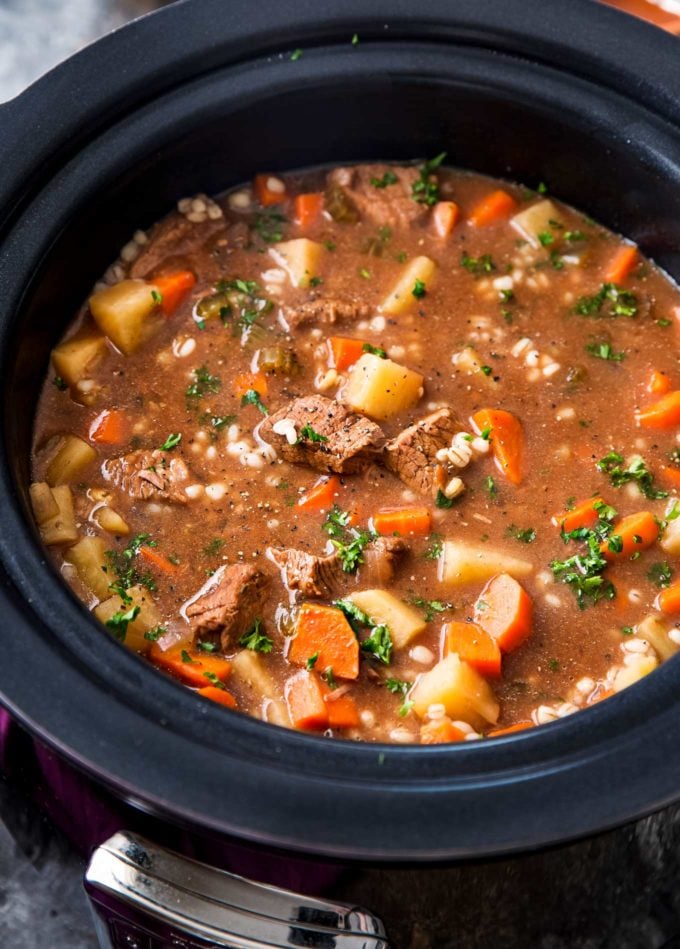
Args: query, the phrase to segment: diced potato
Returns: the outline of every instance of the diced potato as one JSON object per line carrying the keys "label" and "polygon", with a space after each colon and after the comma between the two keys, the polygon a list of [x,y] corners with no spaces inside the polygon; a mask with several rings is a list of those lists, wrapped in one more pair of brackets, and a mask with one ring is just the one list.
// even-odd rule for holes
{"label": "diced potato", "polygon": [[650,614],[637,624],[635,631],[638,637],[649,642],[657,654],[660,661],[664,662],[680,650],[680,646],[668,637],[668,633],[671,629],[675,628],[673,624],[656,614]]}
{"label": "diced potato", "polygon": [[450,719],[467,722],[474,728],[481,728],[487,723],[496,723],[499,713],[499,705],[491,688],[484,678],[471,666],[455,653],[451,653],[419,678],[409,694],[409,698],[413,703],[413,709],[420,718],[426,717],[429,705],[443,705]]}
{"label": "diced potato", "polygon": [[107,561],[105,553],[107,546],[102,538],[87,536],[84,537],[64,554],[64,559],[74,566],[80,580],[99,600],[103,600],[110,596],[109,586],[114,578],[105,572]]}
{"label": "diced potato", "polygon": [[352,593],[348,598],[377,624],[383,624],[387,626],[390,632],[393,644],[395,649],[401,649],[408,645],[412,639],[424,631],[426,624],[420,613],[389,592],[381,589],[375,589]]}
{"label": "diced potato", "polygon": [[33,511],[36,522],[39,526],[59,515],[59,507],[54,497],[52,490],[46,482],[37,482],[30,485],[29,492]]}
{"label": "diced potato", "polygon": [[278,695],[278,690],[272,677],[264,667],[261,656],[252,650],[243,649],[231,659],[233,673],[241,679],[251,685],[262,698],[267,721],[285,727],[290,727],[291,723],[286,704]]}
{"label": "diced potato", "polygon": [[636,655],[636,661],[631,665],[627,665],[620,668],[615,677],[613,684],[613,688],[615,692],[619,692],[641,680],[645,676],[658,667],[659,663],[654,656]]}
{"label": "diced potato", "polygon": [[446,584],[457,585],[486,581],[498,573],[506,573],[518,579],[528,576],[533,572],[533,565],[528,561],[516,558],[482,544],[477,545],[461,541],[445,541],[442,545],[442,552],[439,559],[438,568],[439,579]]}
{"label": "diced potato", "polygon": [[[161,622],[161,616],[148,591],[140,586],[133,586],[127,592],[132,602],[124,602],[117,594],[103,601],[92,610],[98,620],[104,625],[117,613],[121,612],[125,614],[136,606],[140,607],[138,614],[128,625],[122,640],[127,648],[135,652],[145,653],[150,647],[152,643],[143,636],[147,630],[157,627]],[[110,630],[115,635],[115,630]]]}
{"label": "diced potato", "polygon": [[409,409],[419,400],[423,392],[423,376],[388,359],[383,359],[371,353],[364,353],[355,364],[350,372],[348,381],[342,393],[343,400],[354,410],[380,420],[385,420],[402,411]]}
{"label": "diced potato", "polygon": [[95,365],[103,356],[107,349],[106,337],[98,333],[90,332],[89,333],[75,336],[58,345],[52,352],[51,357],[56,374],[60,377],[70,386],[74,386],[84,379]]}
{"label": "diced potato", "polygon": [[437,268],[435,262],[425,256],[419,256],[407,263],[400,277],[392,290],[379,307],[382,312],[392,315],[399,315],[407,309],[418,302],[418,297],[414,296],[412,291],[416,285],[416,281],[420,281],[425,284],[426,292],[430,286]]}
{"label": "diced potato", "polygon": [[673,556],[680,556],[680,517],[669,522],[659,542],[663,550],[667,553]]}
{"label": "diced potato", "polygon": [[57,514],[40,524],[39,529],[42,540],[48,546],[74,544],[78,539],[78,531],[76,526],[72,495],[69,486],[62,485],[55,487],[50,491],[58,509]]}
{"label": "diced potato", "polygon": [[116,535],[128,535],[130,532],[130,527],[118,512],[108,506],[104,506],[95,512],[95,519],[101,528],[111,534]]}
{"label": "diced potato", "polygon": [[310,240],[306,238],[298,238],[286,242],[278,243],[269,248],[269,252],[276,263],[286,271],[294,287],[308,287],[312,279],[317,276],[324,248],[322,244]]}
{"label": "diced potato", "polygon": [[467,346],[456,355],[454,364],[457,370],[476,377],[475,382],[482,382],[488,386],[494,388],[498,386],[498,382],[493,378],[493,372],[486,371],[489,367],[485,364],[483,359],[473,347]]}
{"label": "diced potato", "polygon": [[510,225],[535,248],[542,246],[538,236],[545,233],[555,235],[555,222],[558,226],[557,235],[559,231],[559,226],[563,225],[558,210],[551,200],[545,199],[534,204],[510,218]]}
{"label": "diced potato", "polygon": [[76,435],[64,435],[59,441],[57,449],[47,468],[46,475],[46,481],[52,487],[72,481],[97,457],[97,451]]}
{"label": "diced potato", "polygon": [[99,328],[125,356],[131,354],[163,324],[163,318],[152,295],[152,289],[145,281],[137,279],[128,279],[95,293],[89,300],[89,306],[93,317]]}

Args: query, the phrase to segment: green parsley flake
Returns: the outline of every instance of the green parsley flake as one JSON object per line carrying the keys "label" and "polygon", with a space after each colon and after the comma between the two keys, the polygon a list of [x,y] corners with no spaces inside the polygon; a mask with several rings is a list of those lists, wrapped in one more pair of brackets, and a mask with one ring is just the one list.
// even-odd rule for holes
{"label": "green parsley flake", "polygon": [[479,276],[485,273],[491,273],[497,269],[495,264],[490,254],[483,254],[476,258],[472,257],[463,251],[460,262],[462,267],[475,276]]}
{"label": "green parsley flake", "polygon": [[112,631],[114,635],[120,642],[124,642],[129,623],[133,622],[139,613],[141,608],[138,604],[125,611],[120,610],[116,612],[107,620],[105,625]]}
{"label": "green parsley flake", "polygon": [[170,451],[175,448],[181,443],[182,437],[182,433],[171,433],[167,438],[164,443],[160,447],[159,451]]}
{"label": "green parsley flake", "polygon": [[257,390],[249,389],[241,398],[241,406],[253,405],[265,416],[269,416],[269,411],[263,403],[260,394]]}
{"label": "green parsley flake", "polygon": [[426,294],[426,286],[424,282],[420,279],[416,279],[413,287],[411,292],[413,296],[417,299],[422,299]]}
{"label": "green parsley flake", "polygon": [[392,171],[388,169],[381,178],[373,177],[370,180],[370,184],[377,189],[384,189],[389,186],[397,183],[398,179],[396,174]]}
{"label": "green parsley flake", "polygon": [[239,645],[254,651],[266,654],[271,653],[273,646],[273,642],[265,633],[261,632],[261,621],[258,617],[249,629],[242,635],[238,641]]}
{"label": "green parsley flake", "polygon": [[439,196],[439,185],[434,173],[444,161],[446,157],[447,152],[442,152],[433,159],[424,162],[420,169],[420,177],[412,186],[412,197],[416,202],[424,204],[430,207],[437,203]]}
{"label": "green parsley flake", "polygon": [[323,443],[328,441],[328,437],[316,432],[310,424],[305,424],[300,430],[297,442],[306,441],[304,440],[314,443]]}
{"label": "green parsley flake", "polygon": [[387,359],[387,353],[383,348],[375,346],[367,342],[362,345],[362,352],[372,354],[377,356],[382,359]]}

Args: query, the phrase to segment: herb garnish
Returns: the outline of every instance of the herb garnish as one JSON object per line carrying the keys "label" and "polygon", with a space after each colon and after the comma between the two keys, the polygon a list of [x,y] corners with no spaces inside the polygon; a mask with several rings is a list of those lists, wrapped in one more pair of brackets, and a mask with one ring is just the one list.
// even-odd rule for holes
{"label": "herb garnish", "polygon": [[480,275],[484,273],[491,273],[497,269],[495,264],[490,254],[483,254],[477,258],[473,258],[464,251],[461,257],[460,264],[469,272],[475,275]]}
{"label": "herb garnish", "polygon": [[416,279],[413,287],[411,292],[413,297],[417,299],[422,299],[426,294],[426,285],[421,279]]}
{"label": "herb garnish", "polygon": [[489,495],[492,500],[496,500],[498,495],[498,490],[494,478],[490,475],[486,477],[485,485],[486,489]]}
{"label": "herb garnish", "polygon": [[393,649],[393,645],[389,629],[385,624],[377,624],[363,611],[348,599],[335,600],[333,604],[344,613],[353,629],[358,632],[361,627],[367,627],[371,629],[369,637],[359,641],[360,649],[385,664],[389,664]]}
{"label": "herb garnish", "polygon": [[145,631],[144,636],[145,639],[152,642],[156,642],[159,638],[167,632],[167,627],[161,625],[157,625],[157,626]]}
{"label": "herb garnish", "polygon": [[155,547],[157,543],[151,539],[149,533],[141,533],[133,537],[122,551],[112,550],[105,551],[108,567],[103,568],[107,573],[109,568],[117,575],[117,579],[108,585],[111,592],[118,595],[124,603],[132,603],[127,591],[133,586],[140,585],[153,592],[156,588],[156,584],[150,573],[140,573],[135,567],[133,562],[142,546]]}
{"label": "herb garnish", "polygon": [[155,288],[151,290],[151,297],[154,303],[159,306],[163,303],[163,295]]}
{"label": "herb garnish", "polygon": [[313,669],[319,657],[319,651],[317,651],[307,659],[306,664],[306,668],[309,672]]}
{"label": "herb garnish", "polygon": [[645,462],[640,456],[634,456],[626,468],[623,467],[624,457],[615,451],[611,451],[596,463],[597,469],[609,476],[612,485],[618,488],[630,482],[636,483],[641,493],[648,499],[661,499],[668,496],[668,492],[654,487],[654,479]]}
{"label": "herb garnish", "polygon": [[378,356],[379,358],[386,359],[387,357],[387,353],[383,348],[375,346],[367,342],[362,345],[362,352],[372,354]]}
{"label": "herb garnish", "polygon": [[405,698],[413,683],[407,681],[394,678],[389,678],[385,680],[385,685],[388,691],[393,694],[397,694],[402,696],[402,703],[399,709],[399,713],[400,717],[405,717],[413,706],[414,703]]}
{"label": "herb garnish", "polygon": [[328,441],[328,437],[316,432],[310,424],[306,424],[301,427],[297,441],[299,442],[305,440],[315,443],[322,443]]}
{"label": "herb garnish", "polygon": [[617,592],[611,581],[605,579],[602,575],[608,563],[600,548],[602,542],[610,538],[613,527],[612,522],[617,513],[612,507],[597,502],[594,506],[598,514],[598,520],[592,529],[581,528],[568,532],[562,532],[562,538],[565,544],[570,540],[584,541],[587,549],[562,561],[553,560],[550,565],[555,578],[572,587],[579,608],[584,610],[589,603],[594,604],[603,599],[613,599]]}
{"label": "herb garnish", "polygon": [[455,498],[449,498],[440,487],[437,492],[435,500],[435,506],[440,509],[450,509],[453,505],[455,501]]}
{"label": "herb garnish", "polygon": [[423,559],[438,560],[442,553],[442,540],[441,535],[433,533],[429,537],[430,543],[422,555]]}
{"label": "herb garnish", "polygon": [[161,445],[159,450],[165,452],[170,451],[179,445],[182,439],[182,433],[172,433],[166,438],[165,442]]}
{"label": "herb garnish", "polygon": [[506,535],[526,544],[533,543],[536,539],[536,531],[532,528],[521,529],[512,523],[506,530]]}
{"label": "herb garnish", "polygon": [[398,179],[396,174],[392,171],[388,169],[381,178],[371,177],[370,183],[374,188],[383,189],[390,185],[397,183]]}
{"label": "herb garnish", "polygon": [[265,416],[269,416],[269,412],[265,405],[262,402],[260,394],[257,390],[249,389],[241,396],[241,406],[246,407],[244,406],[253,405]]}
{"label": "herb garnish", "polygon": [[239,645],[254,651],[266,654],[270,653],[273,646],[273,642],[266,634],[261,631],[261,621],[258,617],[252,625],[238,640]]}
{"label": "herb garnish", "polygon": [[[284,234],[281,225],[288,222],[286,216],[278,212],[271,210],[265,210],[257,215],[253,224],[253,228],[263,242],[268,243],[278,243],[284,239]],[[258,286],[255,284],[255,291]]]}
{"label": "herb garnish", "polygon": [[116,639],[122,642],[125,640],[127,630],[129,623],[133,622],[139,613],[141,608],[139,605],[135,605],[125,612],[121,610],[117,611],[107,620],[105,625],[112,631]]}
{"label": "herb garnish", "polygon": [[409,596],[406,602],[423,610],[425,621],[430,622],[435,618],[435,614],[444,612],[453,609],[453,604],[448,602],[444,602],[437,600],[428,600],[420,596],[414,594]]}
{"label": "herb garnish", "polygon": [[425,162],[420,168],[420,177],[412,186],[412,199],[419,203],[425,204],[429,207],[433,206],[439,199],[439,185],[437,179],[432,175],[446,158],[446,152],[442,152],[434,158]]}
{"label": "herb garnish", "polygon": [[68,389],[68,385],[61,376],[55,376],[53,380],[53,385],[60,391],[64,391]]}
{"label": "herb garnish", "polygon": [[601,316],[606,317],[635,317],[637,313],[637,297],[630,291],[619,288],[615,283],[603,283],[596,294],[589,296],[583,296],[579,298],[573,311],[580,315],[597,317]]}
{"label": "herb garnish", "polygon": [[603,360],[615,362],[621,362],[626,356],[625,352],[615,352],[611,344],[607,342],[597,342],[585,345],[585,350],[594,357],[599,358]]}
{"label": "herb garnish", "polygon": [[298,48],[293,51],[293,52],[290,57],[290,60],[294,62],[300,59],[302,55],[302,49]]}
{"label": "herb garnish", "polygon": [[204,556],[209,557],[216,556],[220,551],[227,541],[219,537],[215,537],[203,548],[202,552]]}
{"label": "herb garnish", "polygon": [[669,586],[672,580],[673,574],[673,570],[667,561],[652,564],[647,574],[647,578],[656,586],[660,588],[664,588]]}
{"label": "herb garnish", "polygon": [[363,562],[363,552],[367,545],[377,538],[377,534],[372,531],[349,529],[350,514],[341,510],[337,505],[333,506],[327,515],[322,528],[329,536],[341,562],[344,572],[351,573]]}
{"label": "herb garnish", "polygon": [[210,373],[206,366],[202,366],[197,369],[193,370],[194,381],[187,388],[185,394],[188,399],[199,399],[209,394],[216,393],[220,391],[222,383],[220,378]]}
{"label": "herb garnish", "polygon": [[211,671],[204,671],[203,676],[210,682],[213,687],[223,690],[225,690],[225,686],[215,673]]}

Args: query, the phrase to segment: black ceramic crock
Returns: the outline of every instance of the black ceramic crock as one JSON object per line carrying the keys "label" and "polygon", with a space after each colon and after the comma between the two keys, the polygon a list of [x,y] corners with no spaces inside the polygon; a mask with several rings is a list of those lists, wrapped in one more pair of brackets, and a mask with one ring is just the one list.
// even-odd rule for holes
{"label": "black ceramic crock", "polygon": [[[141,809],[180,824],[291,851],[340,859],[431,862],[514,852],[588,835],[660,808],[680,797],[678,733],[680,660],[670,661],[642,683],[607,702],[549,726],[498,740],[439,747],[382,746],[329,740],[280,729],[202,702],[106,637],[47,564],[29,517],[27,498],[30,435],[38,388],[47,370],[49,351],[87,291],[137,227],[147,228],[185,194],[223,190],[261,171],[364,159],[414,159],[447,150],[449,163],[533,184],[544,180],[552,193],[629,237],[674,276],[680,277],[680,62],[676,40],[588,0],[371,0],[258,0],[186,0],[114,33],[61,65],[0,111],[0,336],[2,431],[0,442],[0,693],[4,704],[27,727],[80,768]],[[588,613],[577,635],[588,636]]]}

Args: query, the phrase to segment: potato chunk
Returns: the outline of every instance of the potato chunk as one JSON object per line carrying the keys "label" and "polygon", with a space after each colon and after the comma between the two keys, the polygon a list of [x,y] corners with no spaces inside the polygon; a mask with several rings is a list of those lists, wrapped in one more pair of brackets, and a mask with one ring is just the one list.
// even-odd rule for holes
{"label": "potato chunk", "polygon": [[446,713],[453,719],[467,722],[474,728],[480,729],[487,723],[496,723],[500,709],[492,690],[484,678],[466,662],[461,660],[456,653],[451,653],[418,679],[409,696],[416,714],[422,718],[426,716],[429,706],[441,704],[445,707]]}
{"label": "potato chunk", "polygon": [[433,279],[436,269],[436,263],[426,256],[419,256],[408,262],[392,290],[379,307],[382,312],[392,315],[399,315],[407,309],[418,302],[419,296],[412,294],[418,280],[425,285],[425,293]]}
{"label": "potato chunk", "polygon": [[445,541],[442,546],[442,552],[439,559],[438,568],[439,579],[446,584],[455,585],[464,585],[469,583],[485,581],[499,573],[508,573],[516,579],[526,577],[532,573],[533,567],[530,562],[516,558],[482,544],[476,545],[461,541]]}
{"label": "potato chunk", "polygon": [[[53,510],[42,487],[43,483],[31,485],[31,498],[42,541],[46,546],[66,545],[75,543],[79,536],[76,526],[72,495],[69,487],[64,485],[58,486],[50,489],[48,485],[44,485],[50,492],[57,512],[48,517],[49,511]],[[36,488],[40,499],[36,505]]]}
{"label": "potato chunk", "polygon": [[59,344],[52,352],[51,357],[56,374],[60,377],[70,386],[75,386],[84,379],[95,365],[100,361],[107,349],[106,337],[98,333],[90,332],[86,334],[79,334]]}
{"label": "potato chunk", "polygon": [[43,482],[37,482],[30,485],[29,491],[34,517],[36,522],[39,526],[50,520],[59,514],[59,507],[54,497],[53,492],[47,483]]}
{"label": "potato chunk", "polygon": [[680,556],[680,517],[667,523],[665,531],[659,541],[660,545],[665,552],[673,556]]}
{"label": "potato chunk", "polygon": [[491,388],[497,388],[498,382],[494,379],[493,373],[488,371],[488,367],[478,352],[469,345],[456,354],[454,364],[457,371],[470,375],[475,375],[475,383],[482,383]]}
{"label": "potato chunk", "polygon": [[97,457],[97,451],[76,435],[64,435],[59,441],[57,449],[46,470],[46,481],[52,487],[72,481]]}
{"label": "potato chunk", "polygon": [[110,507],[105,505],[97,510],[94,516],[100,527],[108,533],[115,535],[128,535],[130,532],[130,527],[120,514]]}
{"label": "potato chunk", "polygon": [[131,602],[124,602],[117,594],[103,601],[93,610],[94,615],[103,625],[107,625],[116,614],[127,614],[139,606],[139,610],[124,630],[123,625],[114,623],[107,629],[128,648],[133,651],[143,653],[149,649],[152,643],[143,636],[145,632],[161,624],[161,617],[158,610],[149,593],[142,586],[133,586],[127,592]]}
{"label": "potato chunk", "polygon": [[628,687],[636,683],[658,667],[659,663],[656,657],[645,655],[638,655],[634,654],[634,662],[630,665],[622,666],[618,671],[613,682],[613,688],[615,692],[619,692]]}
{"label": "potato chunk", "polygon": [[426,624],[422,617],[418,612],[388,591],[380,589],[372,589],[351,594],[348,599],[371,618],[376,624],[383,624],[387,626],[390,632],[393,644],[395,649],[401,649],[408,645],[412,639],[424,631]]}
{"label": "potato chunk", "polygon": [[388,359],[383,359],[371,353],[365,353],[355,364],[350,372],[349,379],[342,393],[342,399],[354,410],[378,420],[385,420],[400,412],[411,408],[421,397],[423,390],[423,376]]}
{"label": "potato chunk", "polygon": [[74,566],[81,582],[100,600],[106,599],[110,594],[109,586],[114,578],[105,572],[107,561],[105,552],[106,545],[103,539],[98,537],[85,536],[64,554],[64,559]]}
{"label": "potato chunk", "polygon": [[243,649],[231,659],[233,673],[246,682],[257,691],[262,699],[262,720],[285,727],[290,727],[291,722],[285,702],[277,696],[278,691],[275,682],[264,666],[261,656],[249,649]]}
{"label": "potato chunk", "polygon": [[305,238],[298,238],[289,241],[275,244],[269,250],[270,255],[280,267],[284,269],[294,287],[308,287],[312,279],[317,276],[323,251],[323,245]]}
{"label": "potato chunk", "polygon": [[144,280],[131,279],[122,281],[95,293],[88,301],[92,315],[99,328],[121,352],[127,355],[131,354],[163,324],[163,318],[158,308],[158,304],[152,295],[152,289]]}
{"label": "potato chunk", "polygon": [[558,210],[551,200],[545,199],[534,204],[510,218],[510,225],[535,248],[541,247],[540,234],[554,234],[556,223],[558,229],[563,226]]}
{"label": "potato chunk", "polygon": [[675,629],[674,624],[660,616],[656,614],[650,614],[637,624],[635,631],[638,637],[649,642],[655,651],[660,661],[664,662],[680,650],[680,645],[676,644],[668,635],[669,631]]}

